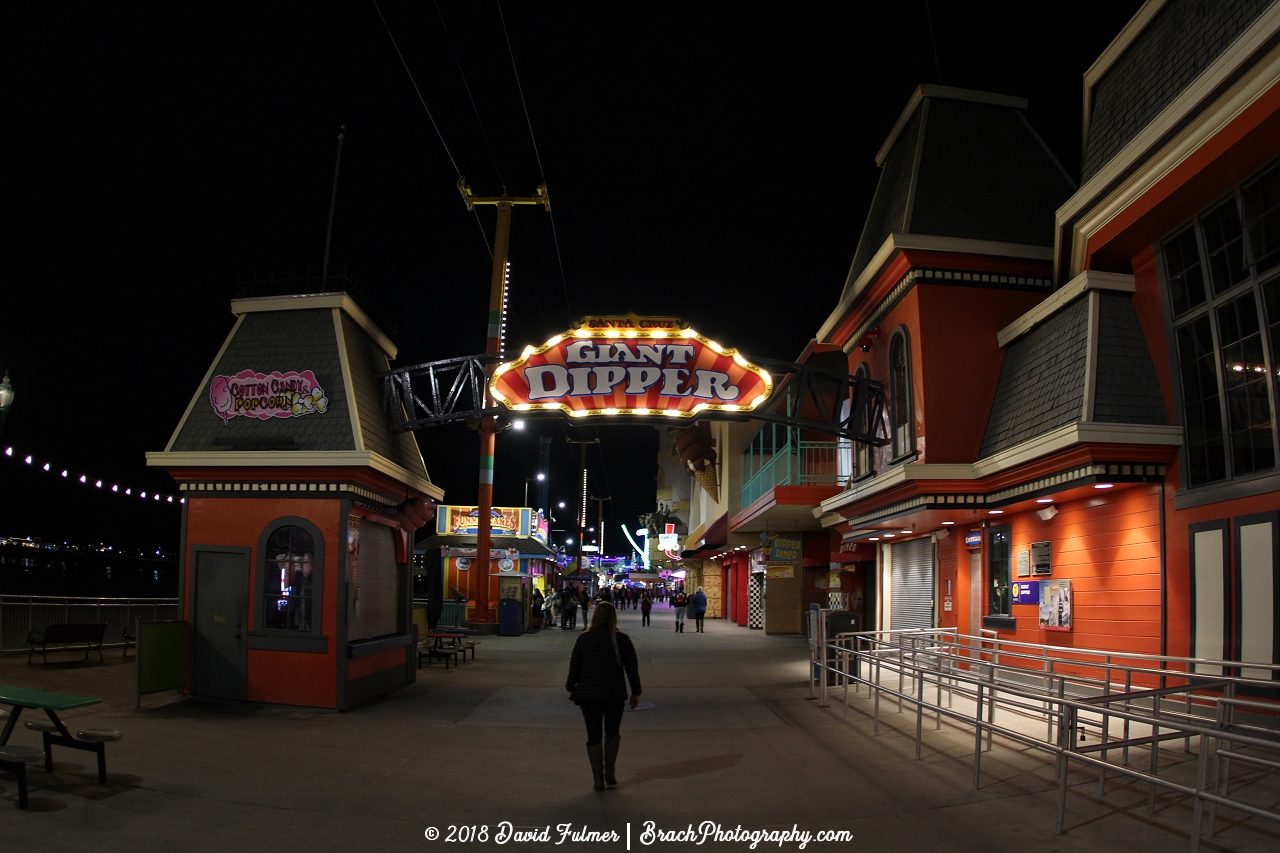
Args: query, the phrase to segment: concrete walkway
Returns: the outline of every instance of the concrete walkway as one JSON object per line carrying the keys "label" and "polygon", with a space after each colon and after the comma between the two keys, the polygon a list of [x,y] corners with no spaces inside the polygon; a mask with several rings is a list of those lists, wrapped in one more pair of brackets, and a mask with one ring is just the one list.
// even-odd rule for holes
{"label": "concrete walkway", "polygon": [[[970,791],[972,734],[948,728],[926,732],[922,761],[913,761],[914,713],[884,716],[878,739],[858,701],[844,720],[840,704],[824,710],[808,700],[806,643],[708,620],[706,634],[674,634],[670,609],[658,606],[652,627],[642,629],[638,612],[622,611],[622,626],[637,642],[645,699],[656,707],[624,716],[618,791],[592,792],[579,716],[562,689],[574,633],[550,630],[515,638],[485,638],[476,661],[447,671],[438,665],[420,670],[418,682],[362,710],[341,714],[158,697],[143,711],[133,711],[131,664],[26,666],[24,657],[0,661],[0,682],[104,696],[104,705],[77,715],[126,734],[108,749],[109,784],[97,785],[91,756],[56,750],[55,773],[33,770],[31,811],[17,811],[15,781],[0,773],[0,833],[5,849],[46,851],[269,850],[493,850],[500,821],[525,831],[551,826],[550,841],[508,842],[517,849],[552,849],[560,824],[618,835],[618,841],[564,842],[558,849],[626,850],[629,822],[631,849],[684,850],[697,846],[688,840],[642,844],[645,821],[671,831],[715,821],[725,830],[849,830],[853,841],[810,841],[804,850],[1069,851],[1187,849],[1191,807],[1185,799],[1162,795],[1154,817],[1146,813],[1146,789],[1119,781],[1100,799],[1092,776],[1073,776],[1065,836],[1053,835],[1057,796],[1052,765],[1041,755],[998,746],[983,758],[984,788]],[[1275,851],[1280,845],[1276,827],[1230,816],[1224,831],[1200,849]],[[486,826],[488,842],[447,842],[450,826]],[[749,841],[708,841],[698,849],[749,850]],[[774,841],[755,849],[800,849],[799,843]],[[12,742],[38,744],[32,732],[17,731]]]}

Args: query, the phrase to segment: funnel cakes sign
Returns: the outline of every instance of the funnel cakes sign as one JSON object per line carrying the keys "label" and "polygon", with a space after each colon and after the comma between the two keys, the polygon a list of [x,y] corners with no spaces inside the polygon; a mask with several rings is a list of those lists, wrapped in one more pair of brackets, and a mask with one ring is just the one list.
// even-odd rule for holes
{"label": "funnel cakes sign", "polygon": [[765,403],[773,389],[771,376],[736,352],[704,337],[675,318],[629,316],[587,318],[571,331],[553,337],[540,347],[527,347],[518,359],[497,366],[490,382],[490,392],[496,401],[515,411],[559,409],[571,416],[620,415],[692,417],[707,411],[748,412]]}
{"label": "funnel cakes sign", "polygon": [[265,375],[248,369],[233,376],[214,376],[210,386],[210,401],[214,410],[225,423],[231,418],[241,416],[262,419],[292,417],[326,412],[329,400],[311,370],[282,373],[277,371]]}

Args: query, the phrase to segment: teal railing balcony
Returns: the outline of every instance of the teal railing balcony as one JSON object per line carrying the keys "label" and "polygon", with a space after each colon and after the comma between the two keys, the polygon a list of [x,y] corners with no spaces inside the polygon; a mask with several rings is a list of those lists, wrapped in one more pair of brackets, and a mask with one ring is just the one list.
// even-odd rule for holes
{"label": "teal railing balcony", "polygon": [[852,443],[846,440],[828,441],[800,441],[793,435],[796,431],[770,424],[764,428],[744,451],[742,458],[742,507],[747,507],[775,487],[786,485],[828,485],[845,486],[849,482],[853,467],[853,454]]}

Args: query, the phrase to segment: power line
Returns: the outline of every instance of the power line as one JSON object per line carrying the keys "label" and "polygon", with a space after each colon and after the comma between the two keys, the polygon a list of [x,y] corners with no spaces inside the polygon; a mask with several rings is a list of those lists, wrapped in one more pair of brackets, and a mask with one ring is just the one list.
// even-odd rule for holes
{"label": "power line", "polygon": [[[495,0],[509,53],[517,86],[530,135],[533,149],[540,173],[540,178],[545,182],[545,171],[540,156],[520,78],[501,5],[500,0]],[[573,313],[571,305],[560,247],[558,241],[558,234],[555,224],[554,214],[549,210],[550,220],[553,237],[568,314],[571,322]]]}
{"label": "power line", "polygon": [[473,95],[454,44],[437,0],[434,4],[453,57],[469,99],[483,138],[500,183],[506,192],[505,180],[503,177]]}
{"label": "power line", "polygon": [[[426,113],[449,160],[459,178],[462,179],[462,173],[446,143],[440,128],[430,110],[420,89],[376,0],[371,0],[393,46],[423,108]],[[492,248],[477,212],[473,211],[487,252],[492,260]]]}

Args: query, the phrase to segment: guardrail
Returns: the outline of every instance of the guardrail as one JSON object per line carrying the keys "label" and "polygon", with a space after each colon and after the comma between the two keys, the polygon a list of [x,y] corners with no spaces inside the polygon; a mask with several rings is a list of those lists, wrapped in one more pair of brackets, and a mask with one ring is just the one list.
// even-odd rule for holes
{"label": "guardrail", "polygon": [[[437,627],[463,627],[466,620],[466,602],[459,602],[452,600],[443,601],[440,617],[437,623]],[[413,599],[413,609],[427,609],[429,605],[428,599]]]}
{"label": "guardrail", "polygon": [[179,598],[110,598],[0,595],[0,654],[27,653],[27,633],[32,630],[41,631],[50,624],[69,623],[105,623],[107,627],[103,648],[124,646],[123,632],[134,626],[138,618],[149,620],[165,620],[182,618]]}
{"label": "guardrail", "polygon": [[[750,448],[743,453],[743,467],[742,506],[748,506],[767,492],[779,485],[846,485],[852,470],[852,442],[843,439],[830,441],[803,441],[788,439],[782,444],[770,449],[769,455],[764,456]],[[758,468],[754,467],[756,459],[763,459]]]}
{"label": "guardrail", "polygon": [[[1059,798],[1056,831],[1064,832],[1069,774],[1073,766],[1093,768],[1098,772],[1098,793],[1105,794],[1108,775],[1132,778],[1149,784],[1148,811],[1154,813],[1157,788],[1176,792],[1194,799],[1190,850],[1198,850],[1205,803],[1210,805],[1210,837],[1215,833],[1218,806],[1280,824],[1275,782],[1280,780],[1280,730],[1275,729],[1280,703],[1238,698],[1238,691],[1276,690],[1280,665],[1124,653],[998,640],[987,636],[960,635],[955,629],[851,632],[814,646],[809,689],[820,707],[828,707],[830,681],[843,690],[844,715],[848,714],[850,698],[867,685],[874,733],[879,734],[882,698],[915,707],[915,757],[919,760],[926,713],[940,730],[943,722],[974,729],[973,788],[981,786],[981,753],[991,750],[994,736],[1044,751],[1055,756]],[[1161,776],[1161,744],[1182,739],[1184,753],[1196,756],[1194,781]],[[1244,764],[1255,772],[1248,787],[1252,803],[1230,792],[1232,763]],[[1146,750],[1146,769],[1130,764],[1133,751]],[[1036,719],[1046,722],[1043,738],[1034,729]],[[821,612],[818,636],[825,637],[825,612]],[[1178,766],[1184,773],[1187,762],[1165,763],[1165,771]],[[1240,670],[1270,678],[1242,677]],[[1259,772],[1273,784],[1260,784]],[[1091,732],[1097,742],[1083,743]]]}

